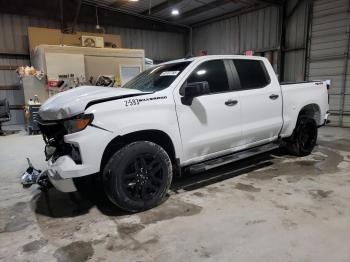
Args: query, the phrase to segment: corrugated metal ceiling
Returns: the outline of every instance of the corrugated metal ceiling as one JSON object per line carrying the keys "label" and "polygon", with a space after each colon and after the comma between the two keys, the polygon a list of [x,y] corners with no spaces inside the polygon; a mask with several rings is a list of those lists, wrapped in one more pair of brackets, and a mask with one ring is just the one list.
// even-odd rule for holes
{"label": "corrugated metal ceiling", "polygon": [[[180,24],[191,25],[232,12],[236,11],[256,5],[260,3],[263,4],[274,2],[278,4],[279,0],[268,1],[266,2],[262,0],[141,0],[137,1],[123,0],[105,0],[101,1],[93,0],[97,5],[101,4],[129,12],[146,15],[156,18],[166,20]],[[178,16],[174,16],[170,13],[174,9],[178,9],[180,13]]]}

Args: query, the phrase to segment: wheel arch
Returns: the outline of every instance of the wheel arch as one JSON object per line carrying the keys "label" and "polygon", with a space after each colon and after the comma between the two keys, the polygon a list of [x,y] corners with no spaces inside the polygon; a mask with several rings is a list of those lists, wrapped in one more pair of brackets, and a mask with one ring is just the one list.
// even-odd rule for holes
{"label": "wheel arch", "polygon": [[311,103],[311,104],[306,105],[301,108],[299,112],[298,117],[299,119],[301,116],[305,116],[314,119],[318,126],[319,125],[321,124],[321,111],[319,105],[315,103]]}
{"label": "wheel arch", "polygon": [[137,131],[120,136],[118,136],[111,140],[106,147],[103,153],[100,166],[100,171],[103,171],[104,166],[105,166],[110,158],[114,153],[125,145],[137,141],[149,141],[157,144],[163,148],[168,154],[172,162],[176,164],[176,153],[173,141],[168,134],[163,131],[154,129],[147,130],[143,130]]}

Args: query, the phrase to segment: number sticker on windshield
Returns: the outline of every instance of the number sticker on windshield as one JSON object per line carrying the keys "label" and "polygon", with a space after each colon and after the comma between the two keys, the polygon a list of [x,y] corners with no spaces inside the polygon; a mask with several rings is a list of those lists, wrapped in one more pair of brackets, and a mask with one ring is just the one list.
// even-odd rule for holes
{"label": "number sticker on windshield", "polygon": [[178,75],[180,71],[165,71],[161,73],[160,76],[174,76]]}

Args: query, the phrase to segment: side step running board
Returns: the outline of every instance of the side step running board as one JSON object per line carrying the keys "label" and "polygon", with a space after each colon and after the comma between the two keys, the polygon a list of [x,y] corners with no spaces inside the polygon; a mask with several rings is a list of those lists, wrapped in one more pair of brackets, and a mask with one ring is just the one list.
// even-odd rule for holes
{"label": "side step running board", "polygon": [[190,166],[188,169],[190,173],[198,173],[227,164],[240,160],[256,155],[276,149],[280,146],[279,145],[275,143],[270,143],[264,145],[245,150],[221,157],[210,160]]}

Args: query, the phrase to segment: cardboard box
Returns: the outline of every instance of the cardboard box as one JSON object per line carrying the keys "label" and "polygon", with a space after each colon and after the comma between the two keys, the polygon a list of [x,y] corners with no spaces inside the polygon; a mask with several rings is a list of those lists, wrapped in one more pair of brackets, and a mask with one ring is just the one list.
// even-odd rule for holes
{"label": "cardboard box", "polygon": [[103,37],[96,36],[84,35],[81,38],[81,43],[83,47],[92,47],[103,48],[104,46],[104,41]]}
{"label": "cardboard box", "polygon": [[122,48],[121,42],[121,38],[119,35],[105,34],[86,32],[77,32],[74,34],[64,34],[58,29],[54,29],[34,27],[28,27],[29,48],[31,52],[36,46],[44,44],[51,45],[58,45],[77,46],[81,46],[82,40],[83,35],[103,37],[104,41],[104,46],[109,47],[118,48]]}

